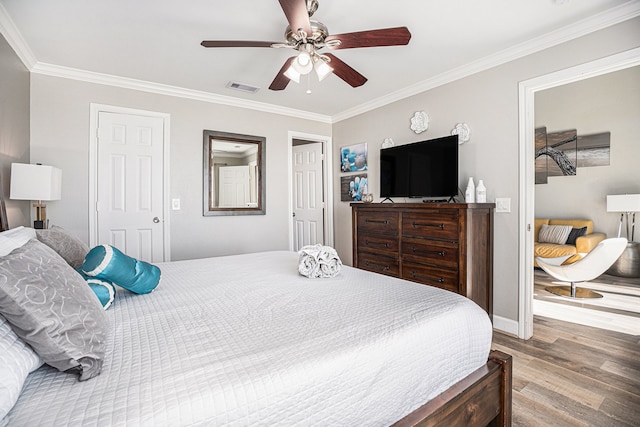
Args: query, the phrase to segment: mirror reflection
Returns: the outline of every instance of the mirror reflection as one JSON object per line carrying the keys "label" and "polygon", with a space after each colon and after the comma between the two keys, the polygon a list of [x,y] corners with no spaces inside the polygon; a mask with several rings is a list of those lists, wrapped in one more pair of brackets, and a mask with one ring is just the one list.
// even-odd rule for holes
{"label": "mirror reflection", "polygon": [[265,137],[235,134],[204,130],[204,215],[232,215],[265,214],[265,193],[263,173],[264,163],[264,149]]}

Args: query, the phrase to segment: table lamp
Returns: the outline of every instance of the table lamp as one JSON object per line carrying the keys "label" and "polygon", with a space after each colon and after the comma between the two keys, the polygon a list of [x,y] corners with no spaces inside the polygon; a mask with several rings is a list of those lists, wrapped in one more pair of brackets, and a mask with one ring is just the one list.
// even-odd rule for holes
{"label": "table lamp", "polygon": [[36,208],[36,220],[34,220],[34,229],[43,229],[48,227],[46,216],[46,205],[42,201],[61,200],[61,170],[55,167],[38,164],[30,164],[12,163],[11,168],[10,198],[16,200],[29,200],[38,201],[32,205]]}
{"label": "table lamp", "polygon": [[[624,194],[620,195],[607,195],[607,212],[621,212],[618,234],[619,238],[621,235],[623,220],[626,215],[626,236],[628,241],[633,241],[634,237],[635,223],[635,213],[640,211],[640,194]],[[631,224],[629,220],[631,214]]]}

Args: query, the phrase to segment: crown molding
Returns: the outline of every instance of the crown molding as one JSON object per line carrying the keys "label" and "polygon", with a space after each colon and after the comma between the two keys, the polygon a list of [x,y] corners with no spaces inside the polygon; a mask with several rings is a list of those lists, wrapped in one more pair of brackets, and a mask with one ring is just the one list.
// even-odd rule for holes
{"label": "crown molding", "polygon": [[640,16],[640,1],[630,1],[622,5],[585,19],[576,23],[551,32],[475,61],[381,97],[342,112],[332,116],[332,123],[338,122],[432,89],[529,55],[589,34],[625,21]]}
{"label": "crown molding", "polygon": [[30,71],[37,62],[36,58],[11,18],[2,4],[0,2],[0,32],[25,66]]}
{"label": "crown molding", "polygon": [[38,62],[32,69],[32,73],[62,78],[135,90],[157,94],[182,98],[254,110],[326,123],[331,123],[330,116],[279,106],[272,104],[254,101],[173,86],[89,71]]}

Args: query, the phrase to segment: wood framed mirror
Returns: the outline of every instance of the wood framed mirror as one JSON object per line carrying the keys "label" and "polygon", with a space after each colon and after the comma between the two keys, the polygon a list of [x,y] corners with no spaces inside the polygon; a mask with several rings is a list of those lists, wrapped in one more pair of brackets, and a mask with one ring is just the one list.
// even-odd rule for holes
{"label": "wood framed mirror", "polygon": [[240,215],[264,215],[266,211],[265,206],[265,198],[266,192],[264,172],[265,168],[265,137],[230,133],[217,131],[204,130],[203,135],[203,209],[203,216]]}

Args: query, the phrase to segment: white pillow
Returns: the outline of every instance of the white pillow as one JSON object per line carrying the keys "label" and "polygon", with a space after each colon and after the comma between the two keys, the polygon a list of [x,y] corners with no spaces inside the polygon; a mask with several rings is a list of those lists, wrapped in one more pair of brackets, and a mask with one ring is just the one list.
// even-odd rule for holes
{"label": "white pillow", "polygon": [[14,250],[24,245],[31,239],[36,239],[37,237],[34,229],[20,226],[0,233],[0,256],[6,256]]}
{"label": "white pillow", "polygon": [[28,374],[44,364],[32,348],[22,341],[13,331],[4,317],[0,314],[0,420],[5,417],[14,405],[18,398]]}

